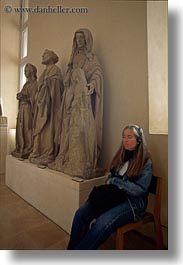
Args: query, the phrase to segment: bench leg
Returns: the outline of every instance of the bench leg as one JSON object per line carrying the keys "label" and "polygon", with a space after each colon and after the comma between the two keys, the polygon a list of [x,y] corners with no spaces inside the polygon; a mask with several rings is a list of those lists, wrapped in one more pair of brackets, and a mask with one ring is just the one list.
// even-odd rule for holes
{"label": "bench leg", "polygon": [[162,234],[162,230],[160,221],[155,221],[154,224],[155,224],[156,238],[157,245],[157,249],[161,249],[160,250],[164,249],[163,238]]}

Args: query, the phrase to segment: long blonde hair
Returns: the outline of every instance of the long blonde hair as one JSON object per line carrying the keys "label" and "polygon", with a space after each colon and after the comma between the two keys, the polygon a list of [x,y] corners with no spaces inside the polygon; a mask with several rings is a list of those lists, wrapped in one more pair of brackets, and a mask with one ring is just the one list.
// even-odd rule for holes
{"label": "long blonde hair", "polygon": [[[122,134],[127,129],[131,129],[133,132],[137,140],[137,144],[138,143],[136,148],[134,151],[134,155],[131,161],[128,169],[127,172],[128,177],[133,179],[134,178],[138,176],[139,176],[142,171],[143,167],[146,162],[150,157],[150,155],[147,149],[146,143],[143,131],[143,129],[136,125],[127,125],[123,130]],[[117,169],[122,165],[123,165],[125,161],[124,162],[126,151],[122,143],[120,147],[114,156],[110,165],[110,170],[114,168]]]}

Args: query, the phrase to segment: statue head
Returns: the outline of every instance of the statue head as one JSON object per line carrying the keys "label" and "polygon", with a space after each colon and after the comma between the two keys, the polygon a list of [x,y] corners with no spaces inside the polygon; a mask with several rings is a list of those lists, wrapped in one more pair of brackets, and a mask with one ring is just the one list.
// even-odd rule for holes
{"label": "statue head", "polygon": [[76,49],[85,48],[86,50],[86,52],[91,52],[93,44],[93,40],[91,32],[87,29],[86,28],[82,28],[78,30],[75,33],[73,41],[73,48]]}
{"label": "statue head", "polygon": [[69,63],[69,65],[72,65],[73,59],[78,49],[80,49],[84,50],[85,53],[87,58],[90,60],[94,59],[93,58],[92,52],[93,42],[92,34],[91,34],[90,30],[89,30],[85,28],[80,28],[82,29],[77,30],[74,35],[73,42],[72,51]]}
{"label": "statue head", "polygon": [[37,79],[37,69],[33,64],[27,63],[25,66],[25,67],[24,71],[26,78],[34,77],[32,78]]}
{"label": "statue head", "polygon": [[58,62],[59,58],[55,53],[51,50],[46,49],[42,56],[42,64],[47,65],[56,64]]}
{"label": "statue head", "polygon": [[83,32],[76,32],[75,34],[75,38],[77,49],[85,49],[86,47],[86,42],[85,37]]}

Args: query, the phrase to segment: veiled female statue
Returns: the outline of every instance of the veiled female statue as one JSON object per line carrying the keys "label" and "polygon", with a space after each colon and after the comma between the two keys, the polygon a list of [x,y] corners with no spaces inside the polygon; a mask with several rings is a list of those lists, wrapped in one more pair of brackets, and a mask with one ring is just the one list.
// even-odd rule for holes
{"label": "veiled female statue", "polygon": [[17,95],[17,99],[19,102],[18,114],[17,118],[16,129],[16,148],[12,153],[13,156],[26,159],[32,151],[33,145],[33,120],[35,108],[35,95],[37,91],[37,70],[35,66],[29,63],[27,64],[26,64],[24,72],[27,79],[27,81],[24,85],[22,89]]}
{"label": "veiled female statue", "polygon": [[57,65],[54,65],[58,62],[59,58],[53,51],[49,50],[45,50],[42,57],[42,62],[46,67],[39,79],[38,85],[38,89],[34,119],[33,130],[33,152],[30,154],[29,159],[30,162],[40,165],[46,165],[51,162],[54,161],[59,149],[59,140],[57,137],[59,129],[60,132],[60,119],[59,112],[61,104],[63,91],[63,83],[61,71]]}
{"label": "veiled female statue", "polygon": [[102,129],[103,121],[102,123],[103,111],[103,78],[101,68],[98,59],[92,52],[93,39],[91,33],[88,29],[79,29],[74,35],[72,52],[65,80],[64,79],[65,89],[62,104],[61,115],[62,123],[61,127],[60,146],[60,151],[54,163],[49,164],[50,168],[63,172],[67,174],[81,177],[86,179],[94,177],[96,174],[96,170],[102,144]]}

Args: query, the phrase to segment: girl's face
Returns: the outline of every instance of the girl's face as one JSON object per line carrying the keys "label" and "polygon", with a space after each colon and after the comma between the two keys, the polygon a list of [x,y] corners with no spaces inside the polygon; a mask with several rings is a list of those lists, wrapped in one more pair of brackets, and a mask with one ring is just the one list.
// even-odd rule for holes
{"label": "girl's face", "polygon": [[128,151],[135,150],[137,146],[137,138],[132,129],[128,128],[123,131],[122,140],[123,145],[125,149],[126,150],[130,150]]}

